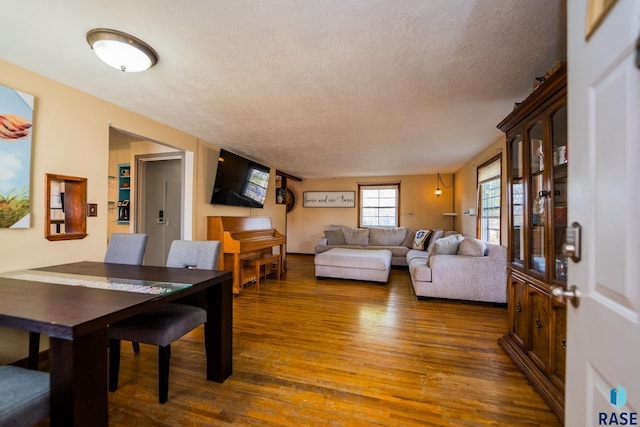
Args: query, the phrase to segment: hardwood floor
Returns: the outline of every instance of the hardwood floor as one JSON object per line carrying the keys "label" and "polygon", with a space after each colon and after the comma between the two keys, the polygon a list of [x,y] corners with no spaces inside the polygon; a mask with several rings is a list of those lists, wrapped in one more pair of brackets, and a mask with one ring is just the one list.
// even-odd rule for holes
{"label": "hardwood floor", "polygon": [[287,272],[280,285],[272,278],[261,284],[259,293],[249,286],[234,301],[234,336],[233,375],[221,385],[204,380],[202,327],[173,344],[168,402],[162,405],[157,402],[157,351],[142,344],[141,355],[134,356],[130,345],[123,345],[119,390],[109,394],[110,426],[198,426],[221,425],[336,426],[366,425],[391,426],[514,426],[519,425],[560,426],[560,422],[498,345],[497,340],[507,329],[507,308],[445,301],[416,301],[407,270],[393,269],[388,285],[331,279],[315,280],[313,273],[313,256],[288,255]]}

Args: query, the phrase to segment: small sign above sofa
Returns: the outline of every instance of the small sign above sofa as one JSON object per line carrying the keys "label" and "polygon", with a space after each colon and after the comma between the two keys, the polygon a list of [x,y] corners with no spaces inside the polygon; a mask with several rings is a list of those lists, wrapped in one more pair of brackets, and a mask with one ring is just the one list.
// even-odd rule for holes
{"label": "small sign above sofa", "polygon": [[307,191],[303,193],[303,207],[308,208],[344,208],[342,207],[350,208],[355,207],[355,191]]}

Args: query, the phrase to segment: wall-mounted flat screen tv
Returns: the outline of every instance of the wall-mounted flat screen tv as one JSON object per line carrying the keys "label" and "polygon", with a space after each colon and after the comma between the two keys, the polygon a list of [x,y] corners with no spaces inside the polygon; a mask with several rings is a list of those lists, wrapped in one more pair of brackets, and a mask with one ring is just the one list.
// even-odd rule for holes
{"label": "wall-mounted flat screen tv", "polygon": [[263,208],[266,197],[268,184],[269,180],[270,168],[239,155],[230,152],[222,149],[218,159],[218,166],[210,204],[259,208]]}

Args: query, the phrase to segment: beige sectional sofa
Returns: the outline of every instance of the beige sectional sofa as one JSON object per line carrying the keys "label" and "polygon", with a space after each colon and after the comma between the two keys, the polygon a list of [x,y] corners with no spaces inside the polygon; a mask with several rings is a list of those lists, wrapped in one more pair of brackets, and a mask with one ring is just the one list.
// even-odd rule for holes
{"label": "beige sectional sofa", "polygon": [[381,228],[357,228],[338,225],[331,225],[325,231],[325,236],[319,239],[315,249],[316,255],[334,248],[371,249],[387,249],[392,252],[392,266],[408,266],[414,291],[418,298],[440,298],[497,303],[506,303],[506,247],[489,244],[468,236],[464,236],[454,231],[430,230],[425,249],[414,249],[414,239],[417,231],[403,227]]}

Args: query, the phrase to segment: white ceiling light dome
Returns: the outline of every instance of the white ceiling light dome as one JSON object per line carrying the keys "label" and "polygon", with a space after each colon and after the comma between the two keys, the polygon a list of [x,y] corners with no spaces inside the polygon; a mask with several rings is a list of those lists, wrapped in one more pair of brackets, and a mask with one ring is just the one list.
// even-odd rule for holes
{"label": "white ceiling light dome", "polygon": [[108,65],[124,72],[139,72],[144,71],[156,64],[158,60],[158,56],[154,49],[143,41],[133,36],[123,32],[111,29],[101,28],[89,30],[86,36],[89,44],[100,59]]}

